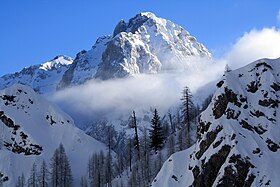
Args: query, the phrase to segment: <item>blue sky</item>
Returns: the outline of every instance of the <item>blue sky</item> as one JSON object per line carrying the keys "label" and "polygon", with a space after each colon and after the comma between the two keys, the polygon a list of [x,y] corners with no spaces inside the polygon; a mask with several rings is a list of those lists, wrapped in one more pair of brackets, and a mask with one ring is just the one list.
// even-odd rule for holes
{"label": "blue sky", "polygon": [[258,29],[275,27],[279,27],[280,20],[277,20],[277,15],[280,8],[280,0],[274,0],[269,1],[263,0],[220,0],[196,1],[174,0],[80,0],[0,0],[0,20],[1,24],[0,35],[0,48],[1,64],[0,75],[11,72],[18,71],[24,67],[34,64],[38,64],[51,59],[57,55],[65,54],[75,58],[75,54],[84,49],[90,49],[98,37],[104,35],[112,34],[114,28],[120,19],[127,20],[139,12],[148,11],[154,12],[159,17],[166,18],[182,26],[186,29],[202,43],[215,55],[219,56],[238,40],[244,33],[254,29]]}

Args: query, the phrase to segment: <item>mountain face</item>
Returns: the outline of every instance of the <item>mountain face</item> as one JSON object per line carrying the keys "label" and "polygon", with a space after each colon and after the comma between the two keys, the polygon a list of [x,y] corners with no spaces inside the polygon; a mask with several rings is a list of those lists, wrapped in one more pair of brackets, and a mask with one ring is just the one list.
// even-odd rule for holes
{"label": "mountain face", "polygon": [[235,71],[226,72],[222,79],[217,85],[217,89],[208,108],[202,113],[198,130],[198,139],[195,145],[189,149],[175,154],[168,159],[159,173],[153,183],[153,187],[166,186],[180,187],[186,186],[279,186],[280,182],[279,173],[280,159],[280,135],[279,117],[280,65],[280,59],[272,60],[266,59],[262,59]]}
{"label": "mountain face", "polygon": [[70,86],[83,84],[86,81],[94,78],[103,80],[115,78],[121,78],[131,76],[142,73],[156,73],[169,70],[181,68],[188,68],[188,63],[194,58],[211,58],[209,51],[184,29],[180,26],[168,20],[158,18],[152,13],[139,13],[127,22],[120,21],[115,28],[112,36],[103,36],[99,38],[91,49],[87,51],[83,50],[77,54],[74,60],[69,57],[63,56],[58,56],[49,62],[40,65],[36,65],[26,68],[19,72],[5,75],[0,78],[0,89],[6,88],[16,83],[18,83],[30,86],[38,93],[50,93]]}
{"label": "mountain face", "polygon": [[91,50],[79,52],[71,67],[65,73],[58,87],[60,89],[73,85],[81,84],[82,83],[89,79],[95,78],[102,79],[121,78],[141,73],[157,73],[161,71],[177,68],[178,65],[184,66],[185,63],[193,57],[199,57],[211,58],[211,55],[205,47],[201,44],[183,28],[172,22],[161,18],[157,18],[153,13],[140,13],[133,18],[127,23],[122,20],[117,25],[112,36],[106,36],[99,38]]}
{"label": "mountain face", "polygon": [[18,178],[23,172],[27,180],[33,163],[36,163],[39,168],[43,159],[48,163],[53,155],[54,151],[58,147],[61,142],[64,145],[66,153],[70,162],[75,182],[78,182],[81,177],[86,174],[87,162],[92,153],[101,151],[101,150],[105,151],[106,147],[105,145],[88,136],[82,131],[75,127],[72,119],[66,114],[54,106],[53,106],[27,86],[16,84],[4,90],[0,91],[0,175],[0,180],[4,181],[4,186],[14,186]]}
{"label": "mountain face", "polygon": [[73,61],[73,59],[69,57],[61,55],[56,57],[52,60],[42,64],[38,65],[31,66],[20,71],[12,74],[8,74],[1,77],[0,78],[0,89],[3,89],[17,83],[27,85],[33,88],[36,92],[41,93],[55,92],[57,85],[61,79],[64,73],[69,67],[70,65]]}

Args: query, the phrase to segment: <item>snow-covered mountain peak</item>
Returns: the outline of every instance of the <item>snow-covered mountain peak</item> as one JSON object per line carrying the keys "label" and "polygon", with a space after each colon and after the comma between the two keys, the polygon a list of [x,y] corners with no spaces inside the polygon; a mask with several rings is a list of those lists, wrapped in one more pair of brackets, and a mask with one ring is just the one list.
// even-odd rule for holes
{"label": "snow-covered mountain peak", "polygon": [[[177,153],[174,157],[178,158],[184,155],[184,168],[179,165],[180,160],[170,160],[166,162],[164,167],[155,180],[153,186],[223,186],[279,186],[280,182],[279,177],[276,173],[279,173],[279,167],[274,167],[280,165],[280,129],[279,125],[280,119],[279,109],[280,99],[280,58],[275,60],[267,59],[262,59],[254,62],[242,68],[232,71],[225,72],[221,80],[217,85],[217,89],[208,108],[202,113],[198,130],[198,139],[195,145],[187,151],[181,153]],[[174,172],[165,171],[169,169]],[[168,176],[164,174],[168,172]]]}
{"label": "snow-covered mountain peak", "polygon": [[155,14],[151,12],[141,12],[140,14],[141,16],[145,16],[149,18],[156,19],[157,18]]}
{"label": "snow-covered mountain peak", "polygon": [[50,70],[54,68],[56,68],[56,69],[64,65],[69,65],[73,63],[73,59],[70,57],[63,55],[58,55],[60,56],[56,56],[53,60],[49,61],[46,62],[40,65],[39,69],[42,69],[46,71]]}
{"label": "snow-covered mountain peak", "polygon": [[122,19],[117,25],[112,36],[106,35],[98,38],[93,46],[90,50],[83,50],[77,54],[74,60],[69,57],[61,55],[48,62],[38,65],[32,66],[25,68],[19,72],[12,74],[5,75],[0,78],[0,89],[6,88],[16,83],[24,84],[30,86],[39,93],[46,93],[53,92],[57,89],[62,89],[70,86],[82,84],[88,80],[96,78],[101,79],[122,78],[132,76],[143,73],[154,74],[170,70],[186,68],[190,67],[190,62],[195,63],[192,58],[211,58],[209,51],[182,27],[166,19],[156,17],[156,15],[150,12],[147,12],[138,14],[126,22]]}
{"label": "snow-covered mountain peak", "polygon": [[131,76],[141,73],[158,73],[162,71],[179,68],[178,66],[183,67],[192,58],[206,58],[210,59],[211,55],[205,47],[197,41],[195,37],[191,36],[188,31],[187,31],[180,26],[168,20],[162,18],[158,18],[152,13],[140,13],[126,22],[122,20],[118,23],[114,31],[112,40],[107,43],[95,76],[96,78],[105,79],[124,77]]}
{"label": "snow-covered mountain peak", "polygon": [[1,77],[0,78],[0,89],[3,89],[11,86],[12,85],[17,83],[27,85],[31,87],[35,90],[40,93],[47,93],[52,92],[56,90],[57,85],[61,79],[64,73],[70,66],[73,62],[73,58],[63,55],[61,55],[54,58],[54,59],[44,63],[24,68],[20,71],[12,74],[8,74]]}

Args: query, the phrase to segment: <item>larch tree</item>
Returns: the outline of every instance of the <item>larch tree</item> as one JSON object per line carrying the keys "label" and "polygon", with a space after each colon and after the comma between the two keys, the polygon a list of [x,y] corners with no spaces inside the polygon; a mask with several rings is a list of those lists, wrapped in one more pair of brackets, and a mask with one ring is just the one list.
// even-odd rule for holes
{"label": "larch tree", "polygon": [[191,142],[191,137],[190,133],[191,129],[191,120],[194,116],[191,115],[193,114],[192,112],[194,108],[194,105],[192,100],[192,96],[189,88],[187,86],[183,89],[182,94],[182,99],[181,97],[182,103],[182,108],[183,120],[184,124],[187,128],[187,142],[189,146]]}
{"label": "larch tree", "polygon": [[37,171],[37,167],[35,163],[33,163],[30,174],[30,178],[29,176],[27,183],[28,181],[28,187],[38,187],[38,180]]}
{"label": "larch tree", "polygon": [[135,136],[134,142],[135,148],[137,151],[137,159],[140,160],[140,145],[138,133],[137,121],[136,118],[135,111],[133,111],[132,118],[132,127],[134,128]]}
{"label": "larch tree", "polygon": [[40,170],[38,174],[38,179],[39,187],[48,187],[49,185],[48,180],[49,182],[49,173],[46,162],[45,161],[44,159],[43,162],[42,162]]}
{"label": "larch tree", "polygon": [[25,181],[25,177],[23,173],[22,172],[21,176],[18,177],[15,187],[25,187],[26,185]]}
{"label": "larch tree", "polygon": [[69,161],[64,148],[62,144],[60,144],[59,148],[56,149],[53,156],[51,160],[51,182],[53,187],[71,187],[72,185],[73,180],[71,168]]}

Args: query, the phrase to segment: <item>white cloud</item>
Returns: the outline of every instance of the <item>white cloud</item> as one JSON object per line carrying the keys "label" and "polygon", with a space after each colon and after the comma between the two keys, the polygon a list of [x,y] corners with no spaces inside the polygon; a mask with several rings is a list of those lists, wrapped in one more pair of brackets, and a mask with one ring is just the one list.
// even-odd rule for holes
{"label": "white cloud", "polygon": [[233,46],[231,50],[225,55],[224,59],[233,69],[241,67],[254,61],[258,59],[265,58],[279,58],[280,56],[280,32],[278,29],[274,28],[265,28],[261,30],[258,30],[255,29],[249,32],[244,34]]}
{"label": "white cloud", "polygon": [[[155,75],[138,75],[134,77],[123,79],[100,81],[93,80],[88,82],[84,85],[74,87],[58,92],[54,95],[53,100],[57,103],[67,112],[76,119],[82,119],[76,116],[84,115],[84,116],[94,119],[102,117],[109,117],[112,119],[116,119],[123,115],[127,115],[122,119],[126,119],[133,109],[138,113],[144,110],[148,110],[152,107],[156,107],[161,112],[166,112],[171,107],[176,105],[181,102],[180,99],[182,90],[186,86],[190,87],[191,91],[194,93],[203,85],[204,85],[222,76],[216,72],[223,72],[223,66],[213,64],[213,62],[205,61],[193,61],[192,65],[186,72],[179,69],[177,71],[167,72]],[[205,98],[213,89],[202,93],[198,93],[198,95],[204,95]]]}

